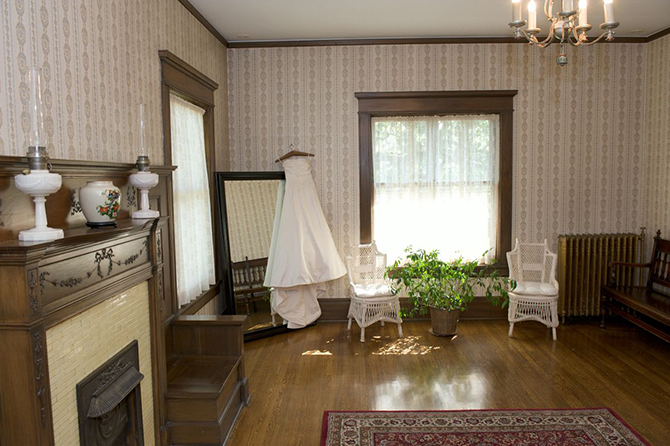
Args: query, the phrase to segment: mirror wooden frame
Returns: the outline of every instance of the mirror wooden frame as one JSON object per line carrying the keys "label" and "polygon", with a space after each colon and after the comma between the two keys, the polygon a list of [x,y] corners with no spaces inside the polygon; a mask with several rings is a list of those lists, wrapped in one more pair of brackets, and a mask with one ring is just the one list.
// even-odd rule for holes
{"label": "mirror wooden frame", "polygon": [[[222,280],[221,285],[226,305],[224,314],[236,314],[233,284],[232,263],[228,230],[228,220],[225,191],[225,182],[230,181],[285,180],[285,175],[283,171],[265,172],[252,171],[248,172],[215,172],[218,224],[218,253],[217,264],[219,276]],[[277,326],[261,329],[250,332],[245,332],[244,337],[245,341],[252,340],[287,332],[285,323]]]}

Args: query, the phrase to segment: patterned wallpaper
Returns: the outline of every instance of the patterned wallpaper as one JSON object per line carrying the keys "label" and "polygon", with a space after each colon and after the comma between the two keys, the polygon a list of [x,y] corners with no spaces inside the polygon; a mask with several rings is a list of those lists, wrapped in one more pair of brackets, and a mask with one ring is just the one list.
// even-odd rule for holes
{"label": "patterned wallpaper", "polygon": [[230,241],[231,257],[233,262],[243,261],[247,256],[250,260],[268,257],[269,253],[275,214],[279,180],[265,180],[261,181],[226,181],[226,202]]}
{"label": "patterned wallpaper", "polygon": [[0,58],[3,68],[3,77],[0,83],[0,155],[23,155],[26,148],[27,105],[26,68],[36,64],[42,68],[50,155],[55,158],[125,162],[135,162],[138,150],[138,104],[144,101],[147,120],[147,136],[152,162],[160,165],[163,161],[159,49],[168,49],[221,85],[215,94],[216,142],[218,148],[217,167],[222,169],[228,166],[227,146],[226,48],[214,37],[176,0],[0,0]]}
{"label": "patterned wallpaper", "polygon": [[[513,236],[530,241],[548,240],[556,249],[558,233],[634,231],[641,225],[646,166],[644,157],[645,77],[646,52],[644,44],[601,44],[586,48],[568,48],[569,66],[561,68],[556,65],[557,47],[541,50],[520,44],[457,44],[449,45],[356,46],[252,49],[229,49],[228,58],[231,170],[276,170],[274,159],[292,142],[298,149],[315,153],[314,174],[322,206],[342,257],[359,239],[358,132],[356,92],[385,91],[518,89],[514,119],[514,181]],[[347,282],[343,279],[328,286],[327,297],[346,297]]]}
{"label": "patterned wallpaper", "polygon": [[[647,44],[647,55],[646,78],[647,86],[646,125],[647,181],[646,186],[645,221],[650,235],[655,234],[656,230],[661,229],[663,238],[670,238],[670,35]],[[652,245],[651,236],[648,240],[648,250]]]}

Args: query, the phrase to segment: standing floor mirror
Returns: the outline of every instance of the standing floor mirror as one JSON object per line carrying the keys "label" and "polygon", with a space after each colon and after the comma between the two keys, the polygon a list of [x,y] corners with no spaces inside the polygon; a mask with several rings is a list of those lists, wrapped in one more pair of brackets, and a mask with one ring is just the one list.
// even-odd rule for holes
{"label": "standing floor mirror", "polygon": [[269,289],[263,286],[270,248],[276,211],[278,206],[278,194],[285,181],[285,172],[216,172],[216,179],[219,231],[219,266],[226,303],[226,314],[248,315],[244,328],[246,341],[285,332],[286,328],[281,317],[272,313]]}

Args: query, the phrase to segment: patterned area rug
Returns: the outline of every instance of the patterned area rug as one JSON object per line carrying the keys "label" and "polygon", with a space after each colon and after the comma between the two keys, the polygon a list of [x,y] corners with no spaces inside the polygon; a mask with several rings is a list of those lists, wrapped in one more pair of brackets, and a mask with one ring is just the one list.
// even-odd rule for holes
{"label": "patterned area rug", "polygon": [[590,409],[522,410],[427,411],[364,411],[360,412],[330,411],[324,413],[321,446],[446,446],[467,445],[506,446],[574,446],[605,445],[609,446],[648,445],[646,441],[635,432],[612,411],[606,408]]}

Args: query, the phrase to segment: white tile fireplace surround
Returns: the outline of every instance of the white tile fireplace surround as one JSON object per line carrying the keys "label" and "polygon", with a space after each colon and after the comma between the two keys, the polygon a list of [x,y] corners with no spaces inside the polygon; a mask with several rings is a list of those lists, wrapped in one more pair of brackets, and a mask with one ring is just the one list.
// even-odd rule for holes
{"label": "white tile fireplace surround", "polygon": [[140,385],[141,391],[144,438],[145,446],[155,445],[154,429],[150,325],[149,296],[148,282],[143,282],[112,298],[106,300],[77,315],[58,324],[46,331],[46,340],[52,403],[55,446],[76,446],[80,445],[76,392],[76,384],[87,376],[132,341],[137,339],[139,347],[140,372],[145,376]]}

